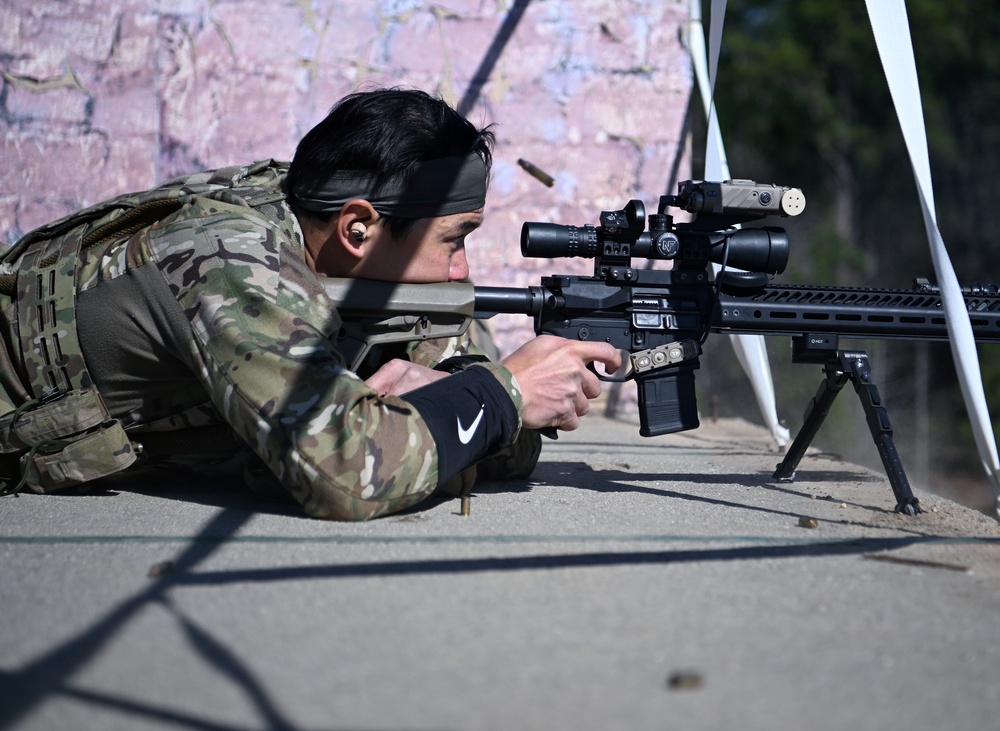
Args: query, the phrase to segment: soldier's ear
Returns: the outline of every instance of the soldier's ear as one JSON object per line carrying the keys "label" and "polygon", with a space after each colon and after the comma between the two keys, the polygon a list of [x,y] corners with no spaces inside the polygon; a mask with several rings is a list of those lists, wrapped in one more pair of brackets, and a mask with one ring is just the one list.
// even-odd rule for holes
{"label": "soldier's ear", "polygon": [[365,251],[365,245],[370,239],[371,233],[370,228],[378,218],[378,214],[367,200],[361,199],[353,199],[344,204],[338,216],[334,234],[341,247],[351,256],[360,259]]}

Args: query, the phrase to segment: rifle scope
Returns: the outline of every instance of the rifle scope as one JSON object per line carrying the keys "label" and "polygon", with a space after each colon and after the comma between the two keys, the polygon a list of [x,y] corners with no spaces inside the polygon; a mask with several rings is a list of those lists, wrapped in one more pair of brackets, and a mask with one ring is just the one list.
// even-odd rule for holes
{"label": "rifle scope", "polygon": [[633,237],[621,237],[621,229],[612,236],[602,227],[525,222],[521,234],[521,252],[524,257],[545,258],[569,257],[592,258],[608,255],[609,250],[621,255],[623,244],[629,246],[624,255],[661,260],[677,260],[679,264],[704,264],[709,261],[750,272],[778,274],[784,271],[789,256],[789,239],[784,229],[777,227],[730,229],[722,231],[688,230],[679,227],[675,230],[652,230]]}

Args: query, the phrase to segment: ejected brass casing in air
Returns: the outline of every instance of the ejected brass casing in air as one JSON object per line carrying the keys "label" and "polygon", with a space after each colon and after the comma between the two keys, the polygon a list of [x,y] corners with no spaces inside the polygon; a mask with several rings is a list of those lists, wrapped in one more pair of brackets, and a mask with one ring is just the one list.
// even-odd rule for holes
{"label": "ejected brass casing in air", "polygon": [[551,176],[530,162],[524,159],[518,159],[517,163],[520,166],[531,175],[548,187],[552,187],[556,180]]}

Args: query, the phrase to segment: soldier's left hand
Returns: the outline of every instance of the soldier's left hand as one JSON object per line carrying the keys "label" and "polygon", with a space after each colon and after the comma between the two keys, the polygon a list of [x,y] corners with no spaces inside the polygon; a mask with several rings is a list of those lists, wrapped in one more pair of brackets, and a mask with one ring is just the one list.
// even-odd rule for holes
{"label": "soldier's left hand", "polygon": [[412,363],[402,359],[393,359],[386,363],[375,373],[364,381],[367,385],[378,392],[379,396],[394,395],[401,395],[446,377],[448,373]]}

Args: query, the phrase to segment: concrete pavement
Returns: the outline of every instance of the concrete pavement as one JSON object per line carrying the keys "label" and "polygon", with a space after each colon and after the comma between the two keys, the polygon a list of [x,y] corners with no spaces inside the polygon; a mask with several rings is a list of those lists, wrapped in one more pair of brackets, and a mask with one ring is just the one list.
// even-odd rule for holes
{"label": "concrete pavement", "polygon": [[915,518],[894,514],[892,494],[883,475],[813,451],[803,460],[794,483],[778,485],[769,478],[779,458],[762,429],[728,419],[681,434],[642,440],[635,425],[590,416],[580,430],[548,443],[531,481],[479,486],[464,517],[456,500],[364,524],[331,524],[301,518],[293,506],[266,502],[236,485],[169,480],[122,485],[82,495],[22,496],[0,500],[0,727],[15,729],[768,729],[996,729],[1000,697],[1000,527],[994,519],[931,494],[918,494],[927,512]]}

